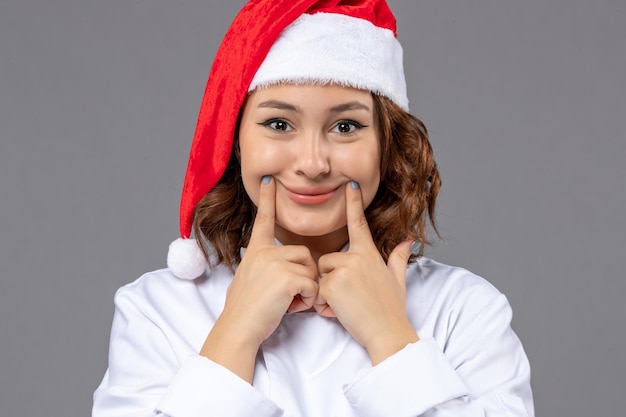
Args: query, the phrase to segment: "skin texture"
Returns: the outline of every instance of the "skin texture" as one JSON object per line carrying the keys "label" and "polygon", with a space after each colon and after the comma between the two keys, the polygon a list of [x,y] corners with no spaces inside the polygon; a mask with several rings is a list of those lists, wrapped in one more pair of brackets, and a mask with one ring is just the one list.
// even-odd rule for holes
{"label": "skin texture", "polygon": [[[241,168],[245,188],[258,209],[249,245],[228,290],[224,309],[207,338],[200,354],[226,367],[248,382],[252,382],[255,359],[260,344],[274,332],[284,314],[314,309],[322,316],[335,317],[368,352],[373,366],[420,338],[409,323],[406,313],[405,269],[410,255],[410,240],[396,246],[386,265],[374,244],[363,210],[373,199],[380,180],[380,153],[370,92],[335,86],[304,86],[282,85],[253,92],[244,107],[240,131]],[[348,252],[338,252],[348,241],[350,245]],[[276,246],[275,237],[284,245]]]}

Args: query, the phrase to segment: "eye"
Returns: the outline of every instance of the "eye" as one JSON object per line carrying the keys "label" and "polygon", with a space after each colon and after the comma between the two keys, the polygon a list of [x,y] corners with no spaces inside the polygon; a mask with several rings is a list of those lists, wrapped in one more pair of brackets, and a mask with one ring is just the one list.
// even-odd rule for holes
{"label": "eye", "polygon": [[357,122],[352,120],[340,120],[331,130],[332,132],[341,134],[346,135],[352,134],[364,127],[364,126]]}
{"label": "eye", "polygon": [[283,119],[270,119],[266,121],[258,124],[262,126],[268,127],[271,129],[281,132],[286,132],[291,131],[294,129],[293,128],[288,122]]}

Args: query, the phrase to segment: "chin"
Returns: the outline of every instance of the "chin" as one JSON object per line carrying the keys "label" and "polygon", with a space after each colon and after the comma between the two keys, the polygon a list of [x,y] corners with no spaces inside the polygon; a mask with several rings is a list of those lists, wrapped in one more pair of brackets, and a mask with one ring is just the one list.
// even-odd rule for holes
{"label": "chin", "polygon": [[294,227],[286,226],[280,226],[288,232],[292,234],[304,237],[313,237],[324,236],[332,233],[342,228],[342,226],[330,227],[320,227],[320,225],[310,226],[311,227],[301,226]]}
{"label": "chin", "polygon": [[316,237],[328,235],[345,227],[346,223],[345,218],[343,221],[329,222],[328,216],[324,219],[278,219],[278,225],[288,233],[291,234],[303,237]]}

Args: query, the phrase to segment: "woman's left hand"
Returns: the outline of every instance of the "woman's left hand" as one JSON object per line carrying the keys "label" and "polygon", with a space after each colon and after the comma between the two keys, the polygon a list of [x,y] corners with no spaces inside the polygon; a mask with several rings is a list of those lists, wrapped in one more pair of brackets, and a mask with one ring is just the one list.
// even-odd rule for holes
{"label": "woman's left hand", "polygon": [[392,252],[386,265],[379,252],[371,235],[364,212],[360,188],[347,184],[346,191],[347,226],[350,244],[349,250],[343,253],[337,252],[324,255],[318,260],[318,268],[320,276],[318,295],[315,304],[315,309],[321,316],[336,317],[358,342],[366,348],[374,366],[419,338],[408,319],[406,311],[406,287],[405,280],[407,263],[411,255],[411,240],[400,243]]}

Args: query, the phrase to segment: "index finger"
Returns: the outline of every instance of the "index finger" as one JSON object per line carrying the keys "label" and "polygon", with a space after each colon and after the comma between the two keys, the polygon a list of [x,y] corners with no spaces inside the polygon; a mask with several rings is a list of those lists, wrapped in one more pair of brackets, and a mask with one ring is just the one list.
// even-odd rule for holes
{"label": "index finger", "polygon": [[346,203],[347,225],[350,246],[350,250],[354,250],[358,247],[371,246],[375,246],[373,240],[364,211],[362,196],[359,184],[354,181],[350,181],[346,187]]}
{"label": "index finger", "polygon": [[270,176],[265,176],[261,181],[257,211],[251,234],[249,245],[258,244],[266,244],[275,245],[274,237],[275,225],[275,209],[276,187],[274,179]]}

